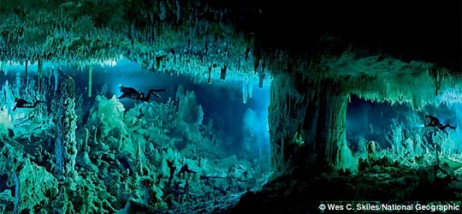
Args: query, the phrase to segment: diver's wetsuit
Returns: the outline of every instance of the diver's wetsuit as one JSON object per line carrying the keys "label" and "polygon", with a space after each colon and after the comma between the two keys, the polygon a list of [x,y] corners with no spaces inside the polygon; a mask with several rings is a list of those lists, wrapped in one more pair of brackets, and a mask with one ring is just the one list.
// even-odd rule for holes
{"label": "diver's wetsuit", "polygon": [[45,103],[45,101],[37,101],[34,103],[33,104],[25,100],[20,98],[16,98],[15,101],[16,103],[14,107],[13,106],[13,111],[17,109],[18,108],[35,108],[38,104],[43,103]]}
{"label": "diver's wetsuit", "polygon": [[456,127],[449,125],[451,124],[442,125],[438,118],[429,115],[425,115],[426,119],[427,117],[428,123],[424,126],[429,126],[437,128],[443,131],[447,128],[455,129]]}
{"label": "diver's wetsuit", "polygon": [[121,86],[120,88],[122,93],[122,95],[118,97],[118,99],[127,98],[144,101],[149,101],[151,94],[154,94],[156,97],[161,98],[161,96],[155,92],[162,92],[167,90],[165,89],[150,89],[146,97],[144,94],[145,93],[139,92],[135,89],[130,87]]}

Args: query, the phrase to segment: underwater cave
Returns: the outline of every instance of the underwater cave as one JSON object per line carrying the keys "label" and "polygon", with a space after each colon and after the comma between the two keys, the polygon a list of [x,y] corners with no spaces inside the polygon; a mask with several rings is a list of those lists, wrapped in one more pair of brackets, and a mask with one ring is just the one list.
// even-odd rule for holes
{"label": "underwater cave", "polygon": [[0,213],[237,213],[428,212],[460,213],[462,206],[462,47],[460,2],[428,3],[387,2],[378,7],[370,3],[333,2],[287,3],[256,1],[157,0],[26,0],[18,2],[6,0],[0,6]]}
{"label": "underwater cave", "polygon": [[[103,174],[100,178],[109,182],[127,182],[114,180],[118,173],[140,177],[142,183],[155,181],[151,174],[156,174],[156,182],[163,190],[150,189],[149,185],[140,196],[149,201],[166,194],[171,194],[172,200],[180,200],[184,203],[191,201],[208,200],[198,193],[189,192],[190,185],[205,185],[201,189],[217,195],[208,195],[225,204],[238,199],[237,195],[248,190],[259,190],[271,175],[267,108],[269,103],[269,86],[258,88],[258,82],[248,81],[243,82],[197,83],[190,76],[178,75],[155,74],[133,62],[123,59],[109,63],[92,65],[91,84],[87,73],[80,71],[76,67],[68,66],[53,68],[46,64],[42,69],[51,71],[42,75],[43,94],[33,90],[37,88],[35,80],[39,78],[37,64],[28,65],[26,74],[24,65],[4,65],[2,77],[5,81],[3,88],[4,99],[20,97],[29,100],[31,104],[42,100],[54,100],[66,78],[73,80],[73,89],[77,95],[73,110],[75,148],[79,151],[75,156],[75,170],[86,170],[90,172]],[[61,104],[50,102],[51,106],[40,103],[36,105],[13,108],[19,104],[17,102],[10,106],[5,106],[3,110],[9,113],[7,128],[10,135],[9,144],[35,160],[38,166],[51,167],[48,159],[42,159],[44,155],[53,156],[57,162],[59,155],[64,156],[57,145],[61,133],[53,129],[53,111],[47,109],[59,109]],[[135,98],[129,99],[123,97],[122,87],[134,87],[142,93],[146,92],[153,88],[166,89],[147,101],[140,101]],[[170,185],[172,193],[165,192]],[[164,181],[167,187],[162,187]]]}

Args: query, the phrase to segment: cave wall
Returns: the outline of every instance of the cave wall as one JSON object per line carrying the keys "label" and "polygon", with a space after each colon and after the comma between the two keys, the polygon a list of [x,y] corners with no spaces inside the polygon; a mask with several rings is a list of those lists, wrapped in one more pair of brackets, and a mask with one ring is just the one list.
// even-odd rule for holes
{"label": "cave wall", "polygon": [[326,79],[322,84],[320,95],[319,110],[316,129],[315,147],[316,155],[316,161],[317,167],[326,168],[333,168],[337,161],[338,151],[342,143],[346,142],[346,114],[348,98],[348,92],[345,91],[341,83],[334,82]]}
{"label": "cave wall", "polygon": [[268,109],[268,117],[269,125],[272,162],[273,168],[277,171],[285,171],[290,170],[293,166],[297,164],[294,160],[294,156],[297,152],[294,147],[294,135],[301,132],[303,127],[304,117],[308,104],[308,100],[306,96],[304,96],[305,91],[301,88],[297,88],[295,84],[296,80],[295,76],[284,73],[280,73],[274,75],[271,86],[270,105]]}
{"label": "cave wall", "polygon": [[285,72],[274,73],[271,89],[271,102],[269,108],[269,115],[270,137],[272,156],[272,161],[274,169],[281,172],[289,172],[300,169],[305,170],[309,168],[329,169],[333,169],[339,161],[337,157],[339,149],[346,141],[346,112],[349,93],[341,82],[335,81],[328,79],[321,80],[310,76],[306,76],[301,72],[293,71],[290,75]]}

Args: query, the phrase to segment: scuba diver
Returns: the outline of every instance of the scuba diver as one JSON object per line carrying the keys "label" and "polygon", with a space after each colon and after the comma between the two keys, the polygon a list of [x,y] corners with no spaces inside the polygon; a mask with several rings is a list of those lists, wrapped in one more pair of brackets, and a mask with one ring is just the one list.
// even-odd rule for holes
{"label": "scuba diver", "polygon": [[161,98],[161,96],[155,92],[162,92],[167,90],[165,89],[150,89],[146,97],[143,92],[139,92],[135,89],[131,87],[126,87],[122,85],[121,84],[120,88],[122,95],[118,97],[118,99],[127,98],[125,97],[137,100],[145,101],[146,102],[150,100],[151,94],[159,98]]}
{"label": "scuba diver", "polygon": [[44,101],[35,101],[35,103],[31,103],[23,99],[19,98],[15,98],[15,102],[16,102],[15,106],[13,107],[13,111],[17,109],[15,108],[35,108],[38,104],[43,103],[47,103]]}
{"label": "scuba diver", "polygon": [[443,131],[447,128],[455,129],[456,128],[455,126],[451,126],[449,123],[444,125],[442,125],[438,118],[435,117],[430,115],[425,115],[426,121],[428,123],[424,126],[427,127],[429,126],[437,128]]}

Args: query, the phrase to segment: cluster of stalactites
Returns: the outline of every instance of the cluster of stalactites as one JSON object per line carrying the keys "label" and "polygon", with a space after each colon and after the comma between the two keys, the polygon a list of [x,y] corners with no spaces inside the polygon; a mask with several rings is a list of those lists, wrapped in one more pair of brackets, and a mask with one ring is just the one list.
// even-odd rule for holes
{"label": "cluster of stalactites", "polygon": [[428,105],[433,105],[438,106],[442,104],[449,104],[459,102],[462,100],[460,93],[462,90],[462,76],[452,73],[446,69],[426,62],[418,61],[404,62],[397,59],[387,58],[376,56],[357,58],[351,55],[346,55],[338,58],[326,58],[323,63],[328,68],[324,78],[337,79],[345,83],[348,92],[366,100],[374,102],[390,102],[392,105],[397,103],[402,104],[410,104],[414,110],[419,110]]}
{"label": "cluster of stalactites", "polygon": [[[31,65],[39,59],[45,63],[73,65],[82,68],[95,64],[112,64],[123,57],[135,61],[144,68],[158,72],[165,72],[170,73],[174,71],[178,74],[188,74],[201,82],[217,80],[247,80],[253,78],[257,78],[261,85],[267,77],[268,67],[267,59],[259,55],[254,60],[254,44],[239,33],[235,31],[231,23],[224,22],[227,12],[218,8],[179,1],[159,1],[151,2],[127,1],[114,2],[114,5],[107,5],[107,2],[86,1],[80,2],[68,2],[40,0],[33,2],[37,5],[46,5],[40,10],[31,7],[28,11],[19,8],[16,14],[0,14],[0,50],[0,61],[8,61],[19,62],[31,61]],[[8,9],[11,5],[7,3],[0,5],[0,9]],[[204,18],[203,13],[212,14],[217,18]],[[107,15],[107,20],[97,19],[103,15]],[[110,13],[106,12],[111,9]]]}

